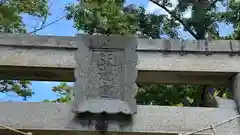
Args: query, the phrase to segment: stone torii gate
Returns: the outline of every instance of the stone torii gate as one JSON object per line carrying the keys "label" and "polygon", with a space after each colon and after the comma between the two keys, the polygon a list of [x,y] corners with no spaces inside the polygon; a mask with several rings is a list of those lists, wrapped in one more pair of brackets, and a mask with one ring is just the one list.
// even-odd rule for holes
{"label": "stone torii gate", "polygon": [[[232,40],[204,41],[155,40],[149,39],[138,39],[134,37],[104,36],[95,36],[81,35],[73,37],[34,36],[24,35],[0,34],[0,79],[22,79],[56,81],[75,81],[74,90],[76,96],[73,104],[23,103],[12,103],[6,102],[0,103],[0,124],[24,131],[29,131],[34,134],[68,135],[87,134],[127,134],[131,135],[144,134],[179,134],[193,131],[210,126],[210,124],[216,124],[239,114],[238,109],[240,102],[239,86],[240,84],[239,74],[240,70],[240,42]],[[181,84],[203,84],[232,86],[236,106],[231,107],[227,106],[216,108],[184,107],[156,106],[148,106],[136,105],[134,98],[136,91],[135,79],[137,83],[158,83]],[[219,135],[240,135],[240,124],[238,118],[228,123],[215,128]],[[208,129],[198,133],[200,135],[212,134],[212,130]],[[4,129],[0,129],[0,134],[16,134]]]}

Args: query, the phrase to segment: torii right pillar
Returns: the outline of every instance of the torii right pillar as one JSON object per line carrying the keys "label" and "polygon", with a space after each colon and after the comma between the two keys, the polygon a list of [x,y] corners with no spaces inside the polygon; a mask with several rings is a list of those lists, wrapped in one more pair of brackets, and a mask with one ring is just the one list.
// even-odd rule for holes
{"label": "torii right pillar", "polygon": [[232,77],[231,82],[232,87],[231,88],[233,95],[233,99],[235,100],[239,114],[240,112],[240,73],[238,73]]}

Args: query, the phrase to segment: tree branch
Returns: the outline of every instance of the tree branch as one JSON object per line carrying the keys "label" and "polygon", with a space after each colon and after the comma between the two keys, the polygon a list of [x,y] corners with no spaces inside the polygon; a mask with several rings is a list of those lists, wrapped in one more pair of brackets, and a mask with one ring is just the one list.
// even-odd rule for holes
{"label": "tree branch", "polygon": [[171,15],[171,17],[172,17],[178,21],[178,22],[182,24],[185,29],[196,39],[198,39],[197,33],[196,35],[187,24],[179,17],[173,12],[171,11],[163,5],[154,0],[150,0],[150,1],[163,9]]}
{"label": "tree branch", "polygon": [[[42,29],[45,25],[48,17],[50,13],[49,13],[51,6],[52,8],[52,3],[50,3],[50,5],[48,7],[48,13],[44,16],[42,21],[41,24],[40,28],[38,28],[38,29]],[[35,32],[31,33],[35,35],[38,30],[37,31],[37,26],[40,24],[38,22],[37,25],[34,29],[34,31]]]}
{"label": "tree branch", "polygon": [[65,18],[67,16],[62,16],[62,17],[54,21],[43,26],[39,28],[34,30],[34,31],[27,33],[30,34],[36,33],[36,32],[41,30],[51,25],[56,23],[61,20]]}
{"label": "tree branch", "polygon": [[[194,33],[188,25],[179,17],[173,12],[171,11],[163,5],[154,0],[148,0],[150,1],[163,9],[171,15],[171,17],[172,17],[178,21],[178,22],[182,24],[185,29],[196,39],[198,39],[198,35]],[[218,1],[219,0],[214,0],[212,3],[211,2],[207,8],[208,9],[214,6]]]}
{"label": "tree branch", "polygon": [[207,9],[208,9],[214,6],[218,1],[219,0],[215,0],[211,3],[210,3]]}

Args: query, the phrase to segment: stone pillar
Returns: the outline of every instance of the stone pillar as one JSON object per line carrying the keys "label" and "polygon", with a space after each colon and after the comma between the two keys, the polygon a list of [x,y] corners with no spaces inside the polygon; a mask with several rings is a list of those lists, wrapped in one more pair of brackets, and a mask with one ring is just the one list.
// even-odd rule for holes
{"label": "stone pillar", "polygon": [[217,108],[221,108],[230,109],[236,110],[237,108],[237,106],[235,100],[230,99],[226,99],[218,97],[215,97],[215,99],[217,102]]}
{"label": "stone pillar", "polygon": [[232,83],[231,83],[232,85],[231,90],[232,88],[233,96],[234,101],[235,100],[238,111],[240,112],[240,74],[238,73],[232,77]]}
{"label": "stone pillar", "polygon": [[79,35],[79,44],[77,45],[78,49],[75,55],[76,62],[76,66],[74,75],[76,80],[73,89],[75,97],[72,110],[75,113],[80,114],[86,113],[99,114],[103,113],[110,114],[118,114],[131,115],[137,112],[136,101],[134,97],[137,92],[137,86],[135,83],[137,76],[137,71],[136,67],[138,59],[137,58],[136,47],[137,49],[137,38],[135,37],[112,36],[96,35],[92,36],[88,35]]}

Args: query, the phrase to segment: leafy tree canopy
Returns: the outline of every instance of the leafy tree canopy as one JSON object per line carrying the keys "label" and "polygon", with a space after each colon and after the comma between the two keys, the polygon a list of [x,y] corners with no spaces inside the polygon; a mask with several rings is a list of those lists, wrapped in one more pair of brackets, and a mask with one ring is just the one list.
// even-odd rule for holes
{"label": "leafy tree canopy", "polygon": [[27,14],[33,16],[40,17],[44,17],[48,15],[48,1],[46,0],[1,0],[0,3],[0,28],[1,32],[14,33],[26,33],[26,28],[21,15],[23,14]]}
{"label": "leafy tree canopy", "polygon": [[[25,14],[41,18],[47,17],[48,13],[48,1],[46,0],[0,0],[0,32],[13,33],[27,33],[26,26],[23,21],[23,19],[21,15]],[[21,81],[9,80],[0,80],[0,92],[5,93],[9,92],[13,92],[17,94],[17,95],[22,97],[25,101],[27,97],[32,96],[33,93],[29,86],[31,84],[30,81],[26,81],[22,80]]]}
{"label": "leafy tree canopy", "polygon": [[[225,14],[221,15],[216,12],[216,3],[224,4],[223,0],[204,0],[200,1],[186,0],[179,0],[177,5],[174,8],[172,2],[164,0],[159,1],[155,0],[150,0],[154,3],[169,13],[172,17],[168,17],[165,15],[158,15],[147,13],[144,8],[140,6],[138,7],[134,5],[124,5],[124,0],[88,0],[86,1],[66,6],[67,12],[67,19],[72,19],[74,22],[74,27],[79,30],[83,30],[85,33],[92,34],[96,34],[96,33],[109,35],[112,34],[124,35],[133,34],[137,34],[140,36],[147,36],[155,39],[165,37],[178,39],[181,38],[177,32],[181,25],[184,29],[184,30],[188,32],[196,39],[207,39],[209,35],[214,39],[220,38],[217,24],[221,17],[222,20],[229,17],[224,18]],[[136,96],[138,104],[168,105],[189,106],[198,106],[201,101],[201,96],[200,96],[203,86],[197,85],[194,86],[190,85],[174,85],[154,84],[152,85],[139,85],[140,87],[137,96]],[[229,91],[225,88],[216,88],[214,95],[228,98],[232,96]],[[192,16],[188,18],[183,15],[190,9],[191,9]],[[63,97],[63,101],[66,102],[66,94]],[[58,92],[62,93],[62,87]],[[230,12],[226,12],[226,14],[231,14]],[[73,98],[67,98],[69,101]],[[69,87],[67,87],[67,91],[69,91]],[[229,23],[236,23],[232,21]]]}

